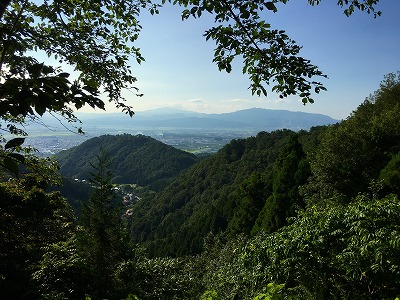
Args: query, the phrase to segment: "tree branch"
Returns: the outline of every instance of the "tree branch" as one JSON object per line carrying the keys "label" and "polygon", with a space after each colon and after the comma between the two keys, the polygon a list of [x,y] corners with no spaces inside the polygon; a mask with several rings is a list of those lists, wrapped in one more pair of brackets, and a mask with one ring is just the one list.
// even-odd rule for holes
{"label": "tree branch", "polygon": [[[18,21],[21,19],[22,14],[28,3],[28,1],[26,0],[23,4],[16,18],[10,31],[10,33],[13,33],[16,29]],[[4,14],[7,7],[11,1],[12,0],[6,0],[6,2],[0,4],[0,21],[1,20]],[[3,49],[2,53],[1,51],[0,64],[0,72],[1,72],[5,57],[6,53],[6,49]],[[2,44],[3,42],[3,32],[1,32],[0,41]],[[1,9],[5,8],[2,11]]]}
{"label": "tree branch", "polygon": [[220,2],[227,8],[233,17],[235,21],[247,36],[251,42],[260,53],[260,55],[264,56],[262,51],[257,44],[254,39],[250,34],[246,28],[243,24],[240,19],[234,12],[231,6],[232,5],[230,5],[224,1]]}

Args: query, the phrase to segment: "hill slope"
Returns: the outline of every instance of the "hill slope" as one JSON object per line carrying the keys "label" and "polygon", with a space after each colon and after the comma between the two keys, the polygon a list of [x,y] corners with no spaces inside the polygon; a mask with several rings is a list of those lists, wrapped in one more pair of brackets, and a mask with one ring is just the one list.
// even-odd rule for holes
{"label": "hill slope", "polygon": [[95,157],[103,150],[109,154],[111,160],[111,164],[110,168],[114,175],[113,183],[134,183],[143,186],[151,185],[150,187],[157,190],[162,187],[165,183],[185,169],[197,162],[198,158],[194,155],[177,149],[162,143],[150,137],[139,135],[134,136],[127,134],[122,135],[106,135],[90,139],[78,146],[58,153],[56,157],[60,164],[60,173],[64,176],[87,180],[92,169],[90,163],[94,161]]}
{"label": "hill slope", "polygon": [[[393,76],[388,77],[379,90],[363,102],[350,117],[338,124],[326,127],[313,128],[310,132],[292,132],[288,130],[275,131],[270,133],[262,132],[255,137],[241,140],[234,140],[211,157],[191,167],[154,198],[146,202],[138,203],[131,224],[132,235],[138,241],[146,242],[152,255],[178,256],[201,251],[202,244],[207,237],[222,232],[230,238],[238,233],[256,235],[261,231],[272,232],[287,225],[287,217],[293,216],[299,208],[304,207],[306,198],[308,209],[312,212],[315,207],[321,205],[322,211],[325,206],[338,204],[338,208],[357,199],[378,199],[393,194],[400,196],[400,80]],[[364,213],[359,220],[366,220],[367,225],[373,224]],[[316,234],[312,245],[320,245],[320,237]],[[299,187],[303,196],[299,196]]]}
{"label": "hill slope", "polygon": [[304,184],[309,175],[309,165],[303,149],[307,145],[301,140],[312,141],[311,137],[320,134],[317,128],[310,133],[303,132],[297,133],[287,130],[274,131],[270,133],[262,132],[255,137],[232,141],[215,154],[193,166],[179,176],[154,198],[139,202],[135,207],[130,226],[133,238],[138,242],[146,242],[151,255],[176,256],[200,252],[204,239],[210,232],[215,234],[221,231],[234,235],[238,233],[254,234],[262,228],[272,232],[286,224],[286,218],[294,215],[295,207],[303,206],[303,201],[298,194],[298,186]]}

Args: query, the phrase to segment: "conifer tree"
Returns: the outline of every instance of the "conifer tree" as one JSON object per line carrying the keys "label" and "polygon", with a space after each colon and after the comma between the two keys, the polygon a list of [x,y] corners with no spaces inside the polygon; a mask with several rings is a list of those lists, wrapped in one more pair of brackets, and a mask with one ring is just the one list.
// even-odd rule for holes
{"label": "conifer tree", "polygon": [[91,284],[88,291],[93,299],[104,298],[113,298],[115,287],[113,274],[116,268],[117,264],[127,257],[128,249],[128,244],[118,208],[115,204],[115,200],[116,196],[113,190],[111,179],[112,174],[108,169],[110,162],[106,153],[102,152],[96,156],[96,161],[93,165],[94,171],[91,175],[91,183],[94,189],[88,203],[83,207],[82,224],[78,236],[78,248],[82,257],[84,258]]}

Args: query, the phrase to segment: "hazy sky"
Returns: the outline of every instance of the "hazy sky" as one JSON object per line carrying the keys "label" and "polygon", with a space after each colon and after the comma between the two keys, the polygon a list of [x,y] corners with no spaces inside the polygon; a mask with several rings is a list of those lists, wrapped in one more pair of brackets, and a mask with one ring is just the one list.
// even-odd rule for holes
{"label": "hazy sky", "polygon": [[286,5],[278,3],[278,13],[265,12],[265,20],[271,23],[273,28],[286,30],[287,34],[304,47],[300,54],[319,67],[330,79],[321,79],[328,91],[315,96],[315,103],[304,106],[297,96],[282,100],[272,93],[265,97],[253,97],[248,89],[249,83],[247,76],[242,74],[240,62],[234,64],[234,69],[230,74],[219,72],[217,66],[212,63],[214,42],[210,41],[206,42],[203,36],[204,31],[213,25],[213,18],[206,14],[199,19],[181,20],[180,15],[182,8],[167,5],[161,9],[160,15],[152,16],[144,12],[140,18],[143,29],[138,44],[146,61],[140,65],[132,63],[133,74],[138,78],[137,86],[144,95],[141,99],[129,94],[125,95],[136,111],[162,107],[174,107],[203,112],[219,113],[254,107],[323,113],[338,119],[345,119],[371,93],[377,89],[385,74],[400,70],[400,0],[382,0],[378,7],[383,13],[381,17],[375,19],[370,15],[358,11],[350,17],[345,16],[342,9],[331,0],[323,1],[319,6],[311,7],[306,0],[291,0]]}

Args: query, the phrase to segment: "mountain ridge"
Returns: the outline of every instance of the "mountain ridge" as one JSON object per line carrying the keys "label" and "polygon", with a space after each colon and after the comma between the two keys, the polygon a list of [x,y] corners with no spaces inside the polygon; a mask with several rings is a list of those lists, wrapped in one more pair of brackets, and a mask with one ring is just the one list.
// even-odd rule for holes
{"label": "mountain ridge", "polygon": [[236,129],[240,128],[259,131],[271,131],[280,129],[303,130],[307,130],[314,126],[327,125],[339,122],[339,120],[334,119],[329,116],[321,114],[284,110],[276,110],[257,108],[252,108],[228,113],[212,114],[202,113],[182,110],[166,109],[159,109],[140,112],[137,112],[133,118],[120,118],[118,114],[100,114],[96,116],[85,114],[80,115],[85,126],[95,126],[100,123],[104,126],[124,126],[141,128],[142,127],[200,129],[204,128],[225,129]]}
{"label": "mountain ridge", "polygon": [[[329,116],[321,114],[296,111],[254,108],[224,113],[214,113],[210,114],[171,108],[156,109],[138,112],[131,118],[121,113],[76,113],[77,117],[81,120],[84,131],[89,131],[95,129],[99,129],[102,134],[111,134],[118,130],[140,130],[159,129],[198,130],[211,128],[216,131],[221,130],[236,130],[240,129],[253,131],[255,133],[262,131],[272,131],[282,129],[288,129],[296,131],[301,130],[307,130],[315,126],[320,126],[338,123],[339,121]],[[28,132],[38,132],[47,131],[49,127],[54,131],[65,129],[65,125],[61,124],[59,120],[45,113],[40,123],[29,123],[27,127]]]}

